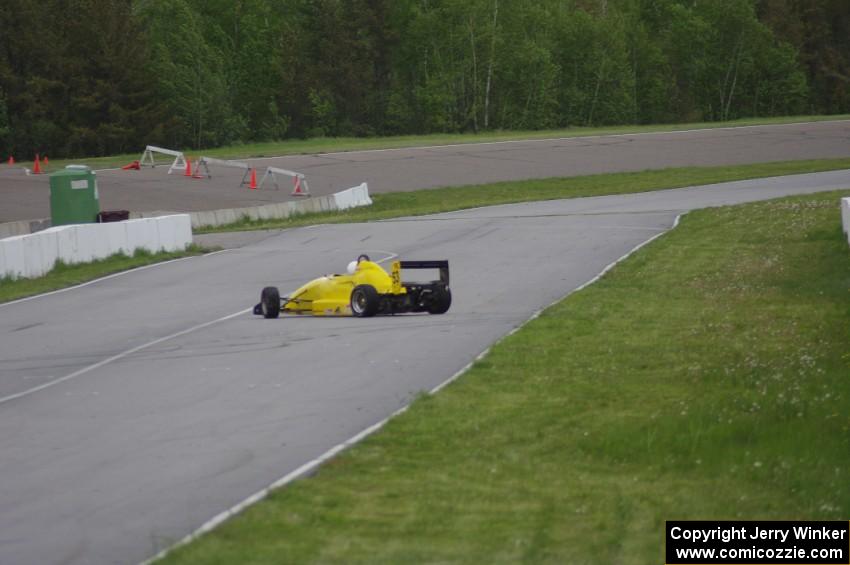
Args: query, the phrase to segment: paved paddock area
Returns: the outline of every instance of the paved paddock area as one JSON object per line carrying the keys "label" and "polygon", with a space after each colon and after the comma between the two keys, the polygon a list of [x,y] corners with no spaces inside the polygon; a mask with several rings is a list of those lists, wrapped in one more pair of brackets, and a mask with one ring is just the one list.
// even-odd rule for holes
{"label": "paved paddock area", "polygon": [[[850,157],[850,120],[809,123],[523,141],[500,142],[400,149],[357,151],[248,160],[262,171],[269,165],[306,173],[312,194],[324,195],[368,182],[371,193],[389,192],[502,181],[689,166],[729,165],[771,161]],[[281,189],[252,190],[239,185],[244,171],[211,166],[213,178],[203,180],[187,178],[176,172],[168,176],[166,166],[138,171],[104,170],[98,172],[101,209],[127,209],[133,211],[195,211],[260,205],[293,199],[291,181],[284,179]],[[48,176],[26,176],[20,167],[0,166],[0,222],[50,217]]]}

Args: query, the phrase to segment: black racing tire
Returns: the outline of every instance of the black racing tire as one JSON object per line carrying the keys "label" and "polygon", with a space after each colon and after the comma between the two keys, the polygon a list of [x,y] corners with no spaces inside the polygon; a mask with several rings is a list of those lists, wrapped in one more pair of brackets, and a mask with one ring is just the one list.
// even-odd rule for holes
{"label": "black racing tire", "polygon": [[376,289],[370,285],[358,285],[352,290],[350,303],[352,315],[356,317],[371,317],[377,314],[380,306],[380,297]]}
{"label": "black racing tire", "polygon": [[264,287],[261,293],[261,310],[264,318],[269,319],[278,318],[280,314],[280,294],[277,287]]}
{"label": "black racing tire", "polygon": [[370,259],[369,255],[365,254],[362,254],[358,256],[357,260],[358,264],[360,261],[370,261]]}
{"label": "black racing tire", "polygon": [[427,305],[427,309],[430,314],[444,314],[449,310],[452,300],[451,293],[449,288],[442,287],[433,291],[431,298]]}

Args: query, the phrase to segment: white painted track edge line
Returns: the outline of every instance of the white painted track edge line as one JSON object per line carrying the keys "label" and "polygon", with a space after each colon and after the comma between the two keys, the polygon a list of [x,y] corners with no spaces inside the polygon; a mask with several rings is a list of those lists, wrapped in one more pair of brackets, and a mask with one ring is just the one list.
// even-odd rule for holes
{"label": "white painted track edge line", "polygon": [[158,344],[193,332],[230,319],[249,312],[254,308],[249,308],[206,322],[205,322],[148,342],[124,351],[64,376],[20,392],[0,398],[0,405],[25,397],[78,377],[133,354]]}
{"label": "white painted track edge line", "polygon": [[151,264],[142,266],[132,269],[110,274],[99,278],[72,286],[59,289],[7,302],[0,303],[0,308],[40,298],[62,293],[81,288],[110,279],[154,267],[160,266],[179,261],[195,258],[196,256],[189,256]]}
{"label": "white painted track edge line", "polygon": [[200,257],[208,257],[227,252],[235,251],[234,250],[238,248],[228,248],[226,249],[222,249],[204,254]]}
{"label": "white painted track edge line", "polygon": [[384,426],[391,419],[407,411],[410,405],[405,405],[380,421],[364,429],[345,441],[336,445],[317,457],[303,464],[261,490],[255,493],[228,509],[218,514],[203,524],[197,529],[174,544],[162,550],[152,557],[142,562],[142,565],[149,565],[163,558],[173,551],[189,543],[207,533],[252,505],[264,499],[271,491],[284,486],[314,470],[324,463],[349,447],[361,441]]}
{"label": "white painted track edge line", "polygon": [[[382,428],[387,422],[408,410],[411,404],[407,404],[380,421],[366,428],[350,438],[338,444],[275,481],[268,486],[256,492],[230,508],[218,514],[172,545],[165,548],[147,560],[143,561],[140,565],[150,565],[160,560],[173,551],[190,543],[223,523],[252,505],[264,499],[272,491],[288,484],[314,470],[328,460]],[[458,379],[476,363],[488,355],[492,348],[507,338],[513,335],[529,323],[539,317],[542,312],[559,302],[597,282],[615,266],[626,259],[645,246],[677,227],[682,216],[689,212],[678,213],[671,227],[655,235],[634,247],[625,254],[609,264],[596,276],[549,304],[537,310],[526,320],[479,353],[476,357],[447,379],[430,390],[428,395],[434,395]]]}
{"label": "white painted track edge line", "polygon": [[[158,344],[233,318],[253,310],[251,307],[238,312],[215,319],[148,342],[125,351],[61,377],[20,392],[0,398],[0,405],[35,393],[83,375],[118,360]],[[68,290],[138,270],[161,265],[172,262],[199,257],[203,257],[230,250],[222,250],[208,254],[177,259],[145,266],[129,271],[124,271],[72,287],[19,300],[19,302]],[[376,252],[388,255],[376,263],[381,263],[397,258],[397,254],[380,250]]]}
{"label": "white painted track edge line", "polygon": [[0,308],[7,306],[37,299],[78,289],[114,278],[134,273],[140,271],[181,261],[211,256],[226,251],[230,251],[230,249],[225,249],[200,255],[195,255],[158,262],[114,273],[75,285],[7,302],[0,303]]}
{"label": "white painted track edge line", "polygon": [[682,216],[689,212],[685,211],[677,214],[671,227],[656,234],[633,248],[625,254],[606,266],[599,274],[566,294],[537,310],[526,320],[489,346],[470,362],[451,377],[431,390],[428,394],[435,394],[453,382],[472,367],[474,363],[486,357],[492,348],[507,338],[515,334],[529,323],[536,319],[546,310],[577,292],[582,290],[598,281],[615,266],[626,259],[645,246],[677,227]]}

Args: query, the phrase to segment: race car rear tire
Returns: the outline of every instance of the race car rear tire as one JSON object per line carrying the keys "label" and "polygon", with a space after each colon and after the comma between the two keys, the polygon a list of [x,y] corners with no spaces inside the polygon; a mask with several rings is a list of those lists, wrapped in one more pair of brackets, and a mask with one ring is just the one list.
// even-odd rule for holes
{"label": "race car rear tire", "polygon": [[274,287],[264,287],[261,293],[261,310],[264,318],[270,319],[279,317],[280,311],[280,296],[278,288]]}
{"label": "race car rear tire", "polygon": [[427,307],[429,314],[443,314],[449,310],[452,299],[450,289],[446,288],[439,288],[433,291],[431,299],[428,303]]}
{"label": "race car rear tire", "polygon": [[352,314],[356,317],[371,317],[378,313],[380,305],[380,297],[376,289],[370,285],[358,285],[352,290],[350,303]]}

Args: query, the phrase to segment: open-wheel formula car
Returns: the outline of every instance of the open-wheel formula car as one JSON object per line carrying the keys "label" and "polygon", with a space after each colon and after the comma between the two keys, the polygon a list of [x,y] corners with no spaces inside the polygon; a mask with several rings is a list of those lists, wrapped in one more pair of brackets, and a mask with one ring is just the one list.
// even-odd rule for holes
{"label": "open-wheel formula car", "polygon": [[[378,263],[372,262],[367,255],[361,255],[357,261],[352,261],[348,267],[348,274],[337,274],[320,277],[305,284],[288,296],[281,297],[277,287],[267,287],[262,290],[260,303],[254,307],[254,314],[270,318],[278,318],[281,312],[295,314],[309,314],[317,316],[342,316],[369,317],[381,314],[391,314],[415,312],[427,312],[431,314],[444,314],[451,306],[451,294],[449,286],[449,268],[447,260],[425,261],[393,261],[389,274]],[[435,269],[439,271],[439,280],[427,282],[402,282],[401,269]]]}

